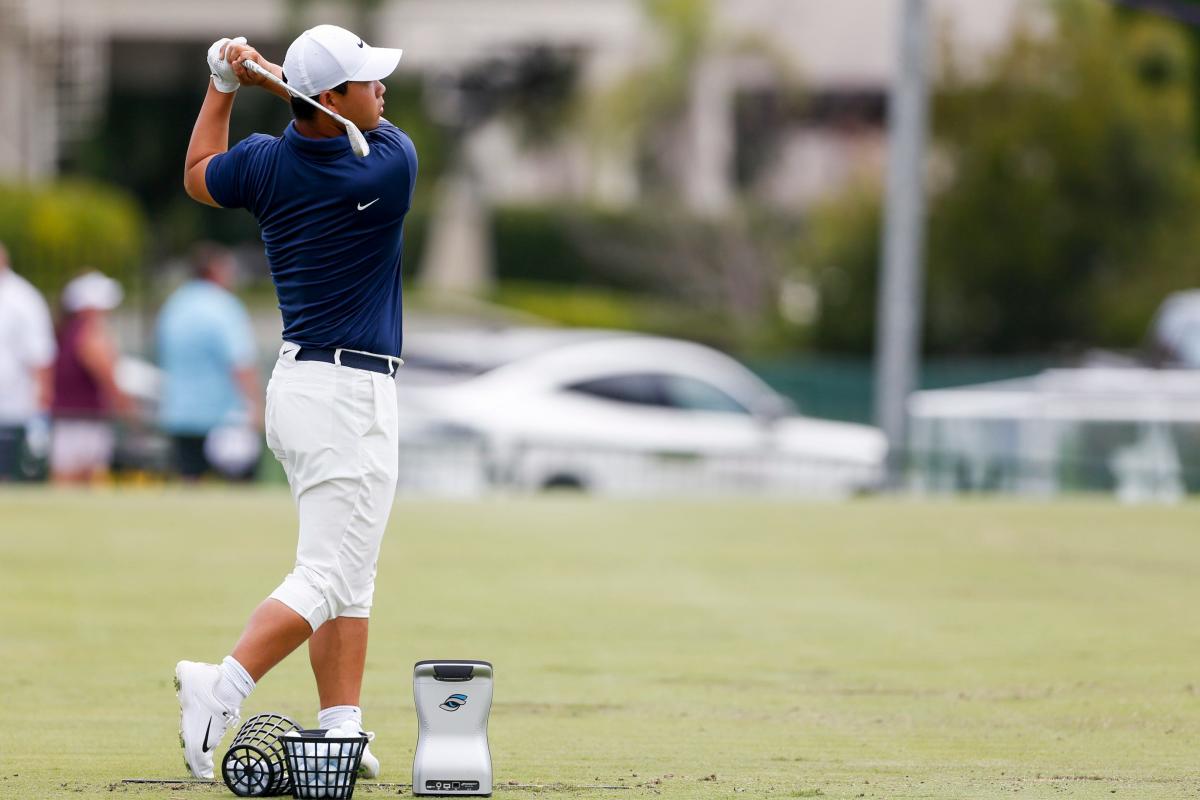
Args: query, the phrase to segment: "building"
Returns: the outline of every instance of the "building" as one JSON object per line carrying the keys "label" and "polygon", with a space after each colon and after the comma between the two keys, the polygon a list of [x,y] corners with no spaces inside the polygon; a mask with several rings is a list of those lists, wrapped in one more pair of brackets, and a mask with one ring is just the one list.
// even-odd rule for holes
{"label": "building", "polygon": [[[363,30],[369,39],[405,47],[401,70],[432,81],[533,44],[572,54],[585,89],[600,93],[640,70],[654,70],[663,40],[637,0],[384,0],[380,2],[331,2],[190,0],[0,0],[0,73],[10,78],[0,96],[0,179],[40,179],[56,175],[76,145],[85,139],[114,90],[202,80],[204,47],[221,34],[243,34],[272,57],[280,58],[292,33],[320,20]],[[865,172],[882,170],[886,95],[896,59],[897,0],[713,0],[712,50],[696,63],[687,90],[685,121],[674,144],[680,195],[698,213],[722,213],[741,189],[786,208],[802,207]],[[579,132],[549,146],[528,151],[506,124],[493,119],[468,132],[478,185],[493,202],[568,196],[618,205],[636,199],[641,191],[631,149],[611,140],[598,148]],[[983,53],[1005,39],[1022,4],[1021,0],[930,0],[936,20],[964,52]],[[786,102],[793,86],[802,86],[808,101],[801,112]],[[771,131],[768,141],[746,136],[747,120]]]}

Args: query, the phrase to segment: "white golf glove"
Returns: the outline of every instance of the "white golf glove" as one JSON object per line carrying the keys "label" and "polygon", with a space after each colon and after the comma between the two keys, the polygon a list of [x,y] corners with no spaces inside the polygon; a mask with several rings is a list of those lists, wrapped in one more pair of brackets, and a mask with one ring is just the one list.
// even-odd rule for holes
{"label": "white golf glove", "polygon": [[233,93],[239,88],[240,84],[231,65],[220,55],[223,47],[232,44],[246,44],[246,37],[240,36],[232,39],[226,38],[220,39],[213,43],[208,50],[207,59],[214,86],[223,93]]}

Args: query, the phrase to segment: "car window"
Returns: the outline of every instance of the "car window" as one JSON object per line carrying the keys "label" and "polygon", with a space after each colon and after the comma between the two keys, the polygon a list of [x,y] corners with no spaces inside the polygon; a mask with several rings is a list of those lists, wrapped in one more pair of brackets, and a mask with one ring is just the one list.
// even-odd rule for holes
{"label": "car window", "polygon": [[623,374],[574,383],[565,387],[569,391],[576,392],[611,401],[641,405],[663,407],[668,405],[663,388],[662,376],[647,374]]}
{"label": "car window", "polygon": [[688,410],[733,413],[748,415],[751,411],[722,390],[704,381],[679,375],[662,376],[667,402],[671,407]]}
{"label": "car window", "polygon": [[566,386],[568,390],[607,400],[646,406],[664,407],[685,410],[733,413],[746,415],[750,413],[747,408],[722,390],[704,381],[684,376],[652,373],[629,373],[584,381]]}

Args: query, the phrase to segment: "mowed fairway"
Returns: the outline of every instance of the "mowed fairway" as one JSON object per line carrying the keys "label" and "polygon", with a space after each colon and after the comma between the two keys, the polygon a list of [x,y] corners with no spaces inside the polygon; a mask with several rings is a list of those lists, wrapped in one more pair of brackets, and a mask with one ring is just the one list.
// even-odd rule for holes
{"label": "mowed fairway", "polygon": [[[1175,798],[1200,796],[1200,507],[1130,509],[1099,501],[1047,504],[875,501],[822,505],[741,502],[619,503],[554,498],[455,504],[403,501],[396,506],[381,560],[364,705],[388,785],[360,784],[359,796],[407,795],[416,730],[410,682],[413,662],[428,658],[487,658],[497,667],[490,731],[498,797],[769,797],[886,798],[1100,797]],[[128,786],[121,779],[183,777],[171,672],[177,658],[216,660],[227,653],[247,614],[291,566],[295,518],[288,494],[276,490],[65,493],[0,491],[0,703],[0,798],[229,797],[223,785]],[[315,724],[315,692],[305,653],[298,652],[262,682],[243,712],[278,711]]]}

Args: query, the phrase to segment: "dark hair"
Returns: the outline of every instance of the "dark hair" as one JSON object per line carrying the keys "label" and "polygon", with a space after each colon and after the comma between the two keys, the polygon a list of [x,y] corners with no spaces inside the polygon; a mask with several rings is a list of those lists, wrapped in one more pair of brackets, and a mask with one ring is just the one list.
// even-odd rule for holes
{"label": "dark hair", "polygon": [[[313,120],[318,112],[314,107],[297,97],[291,96],[289,98],[293,115],[296,120],[307,121]],[[329,90],[344,95],[348,92],[348,81],[345,81]],[[319,103],[319,95],[310,98]],[[283,79],[286,84],[287,81],[286,74],[284,74]]]}
{"label": "dark hair", "polygon": [[221,261],[232,257],[232,253],[228,248],[210,241],[201,241],[192,246],[190,260],[193,272],[196,277],[205,278],[210,275],[214,266]]}

